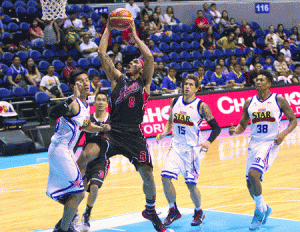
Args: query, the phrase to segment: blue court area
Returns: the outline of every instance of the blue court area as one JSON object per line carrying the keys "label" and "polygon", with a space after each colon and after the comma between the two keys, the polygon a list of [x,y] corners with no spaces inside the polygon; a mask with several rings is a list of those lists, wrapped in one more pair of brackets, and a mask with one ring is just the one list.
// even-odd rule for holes
{"label": "blue court area", "polygon": [[[187,208],[179,207],[182,217],[167,228],[167,232],[233,232],[245,232],[249,231],[249,226],[252,220],[252,216],[222,212],[204,210],[205,215],[206,217],[202,225],[193,227],[190,224],[193,219],[193,208]],[[91,221],[91,232],[110,232],[115,231],[138,232],[151,232],[155,231],[150,221],[144,220],[140,212],[138,212],[109,218]],[[295,232],[300,230],[300,221],[296,221],[280,219],[269,218],[266,225],[260,227],[259,231],[278,232]],[[160,218],[164,219],[167,215],[168,209],[167,207],[157,209],[157,212],[161,212]],[[48,230],[44,230],[41,232],[48,232],[53,231],[50,229]]]}

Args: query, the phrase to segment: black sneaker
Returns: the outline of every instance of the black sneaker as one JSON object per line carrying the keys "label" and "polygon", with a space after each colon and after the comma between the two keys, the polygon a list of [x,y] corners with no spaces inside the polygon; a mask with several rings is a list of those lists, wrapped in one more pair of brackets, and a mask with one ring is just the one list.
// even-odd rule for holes
{"label": "black sneaker", "polygon": [[151,212],[150,212],[145,209],[142,213],[142,216],[147,219],[151,221],[153,225],[156,230],[156,231],[161,232],[165,232],[166,230],[165,226],[162,223],[155,210],[154,210]]}
{"label": "black sneaker", "polygon": [[181,218],[181,215],[178,209],[174,207],[170,209],[169,208],[169,212],[168,215],[164,221],[164,225],[167,226],[168,226],[174,222],[176,220]]}
{"label": "black sneaker", "polygon": [[201,225],[205,217],[205,216],[202,210],[196,211],[195,209],[194,214],[194,219],[191,224],[191,226],[197,226]]}
{"label": "black sneaker", "polygon": [[90,221],[89,223],[90,219],[90,216],[86,214],[83,214],[82,217],[82,228],[84,232],[89,232],[90,230]]}

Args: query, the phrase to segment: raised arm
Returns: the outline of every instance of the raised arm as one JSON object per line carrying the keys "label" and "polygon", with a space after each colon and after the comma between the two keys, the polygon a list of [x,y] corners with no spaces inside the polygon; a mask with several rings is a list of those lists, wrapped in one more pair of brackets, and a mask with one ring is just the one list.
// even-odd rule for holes
{"label": "raised arm", "polygon": [[111,82],[112,86],[111,85],[112,89],[113,90],[117,83],[117,81],[120,77],[122,74],[120,71],[115,68],[115,66],[110,58],[107,54],[107,49],[109,37],[112,29],[110,23],[110,19],[108,19],[107,25],[101,38],[98,51],[100,59],[102,64],[102,69],[103,67],[104,71]]}
{"label": "raised arm", "polygon": [[239,124],[235,127],[232,124],[229,130],[229,133],[232,137],[232,135],[239,134],[243,133],[246,129],[248,125],[248,123],[250,119],[248,112],[248,107],[250,103],[250,99],[247,99],[244,105],[243,109],[243,113]]}
{"label": "raised arm", "polygon": [[278,96],[277,100],[281,109],[289,121],[289,124],[287,128],[278,134],[275,140],[276,145],[280,145],[286,136],[294,130],[297,126],[297,120],[293,111],[286,99],[281,96]]}
{"label": "raised arm", "polygon": [[144,62],[143,73],[141,78],[145,81],[145,87],[148,93],[150,93],[150,87],[154,71],[154,60],[153,56],[151,52],[144,42],[141,41],[137,35],[134,21],[133,20],[130,27],[132,31],[131,35],[133,39],[134,39],[140,50],[142,55],[143,55]]}

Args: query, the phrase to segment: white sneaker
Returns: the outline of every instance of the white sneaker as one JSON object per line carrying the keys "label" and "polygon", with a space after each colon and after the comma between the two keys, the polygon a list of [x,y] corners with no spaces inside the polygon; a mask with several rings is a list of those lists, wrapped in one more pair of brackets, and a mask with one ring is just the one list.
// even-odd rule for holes
{"label": "white sneaker", "polygon": [[77,232],[81,231],[79,229],[79,224],[78,223],[80,219],[79,216],[78,212],[76,212],[76,213],[71,223],[71,224],[76,232]]}
{"label": "white sneaker", "polygon": [[84,214],[82,216],[82,221],[81,219],[82,223],[81,226],[82,230],[80,231],[85,232],[89,232],[90,230],[90,224],[89,220],[90,222],[90,217],[88,215]]}
{"label": "white sneaker", "polygon": [[264,218],[264,213],[256,209],[254,212],[254,216],[251,224],[250,225],[249,230],[254,231],[254,230],[258,230],[261,225]]}

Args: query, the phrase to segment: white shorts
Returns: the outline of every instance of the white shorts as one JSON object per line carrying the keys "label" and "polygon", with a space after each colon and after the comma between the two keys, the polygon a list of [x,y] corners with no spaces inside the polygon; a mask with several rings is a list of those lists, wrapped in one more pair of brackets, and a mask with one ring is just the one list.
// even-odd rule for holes
{"label": "white shorts", "polygon": [[247,182],[248,180],[248,176],[250,169],[254,169],[259,171],[262,175],[261,176],[261,182],[263,179],[263,174],[270,169],[270,168],[274,162],[279,150],[279,145],[275,145],[274,140],[270,141],[260,141],[251,139],[251,140],[249,144],[247,155],[246,174]]}
{"label": "white shorts", "polygon": [[69,195],[76,194],[84,191],[84,187],[82,179],[81,174],[75,160],[73,158],[73,150],[68,148],[67,144],[60,144],[56,145],[51,143],[48,150],[49,168],[49,173],[47,186],[46,193],[49,197],[59,202],[64,204],[67,199]]}
{"label": "white shorts", "polygon": [[185,145],[173,145],[173,143],[165,159],[164,164],[161,175],[163,177],[173,178],[177,180],[180,173],[183,175],[186,184],[190,184],[195,185],[198,183],[198,178],[200,174],[200,165],[203,158],[206,152],[201,152],[201,146],[193,147]]}

